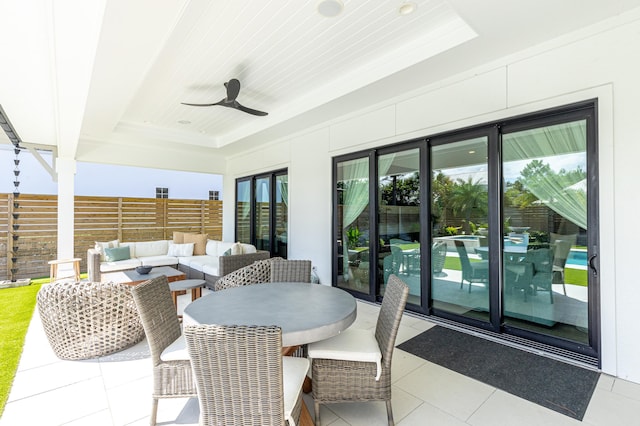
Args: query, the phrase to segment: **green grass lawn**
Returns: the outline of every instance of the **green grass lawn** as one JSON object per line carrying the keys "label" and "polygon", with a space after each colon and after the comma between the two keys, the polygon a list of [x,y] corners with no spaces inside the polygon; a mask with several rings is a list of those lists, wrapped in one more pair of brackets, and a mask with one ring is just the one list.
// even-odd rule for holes
{"label": "green grass lawn", "polygon": [[28,286],[4,289],[0,289],[0,416],[2,415],[11,387],[22,351],[25,337],[36,303],[36,295],[42,284],[33,284]]}

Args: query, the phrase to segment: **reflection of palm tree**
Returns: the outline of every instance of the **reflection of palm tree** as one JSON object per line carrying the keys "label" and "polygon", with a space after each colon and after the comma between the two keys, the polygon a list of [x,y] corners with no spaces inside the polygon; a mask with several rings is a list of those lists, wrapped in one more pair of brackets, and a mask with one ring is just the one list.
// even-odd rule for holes
{"label": "reflection of palm tree", "polygon": [[466,220],[465,227],[467,232],[470,232],[469,223],[471,217],[471,213],[475,210],[478,216],[485,216],[487,211],[487,206],[488,200],[486,188],[480,184],[480,178],[475,183],[470,176],[466,182],[459,178],[452,191],[451,198],[451,208],[455,211],[464,214]]}

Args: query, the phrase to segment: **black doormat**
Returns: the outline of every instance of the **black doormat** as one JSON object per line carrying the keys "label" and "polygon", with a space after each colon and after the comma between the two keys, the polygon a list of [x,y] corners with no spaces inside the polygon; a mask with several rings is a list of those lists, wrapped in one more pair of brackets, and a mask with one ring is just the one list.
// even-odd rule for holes
{"label": "black doormat", "polygon": [[429,361],[507,392],[578,420],[582,420],[598,380],[599,373],[534,354],[440,326],[436,326],[399,345],[398,348]]}

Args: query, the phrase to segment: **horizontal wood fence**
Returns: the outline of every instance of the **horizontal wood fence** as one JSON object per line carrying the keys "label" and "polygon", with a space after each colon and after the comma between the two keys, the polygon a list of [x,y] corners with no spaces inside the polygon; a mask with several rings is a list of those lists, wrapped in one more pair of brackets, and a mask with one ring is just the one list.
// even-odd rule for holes
{"label": "horizontal wood fence", "polygon": [[[108,241],[118,239],[123,242],[171,239],[174,231],[208,234],[210,239],[222,239],[222,201],[100,197],[75,196],[74,256],[82,259],[81,270],[86,272],[86,252],[98,241]],[[0,194],[0,280],[45,277],[49,275],[48,261],[57,258],[57,195],[20,195],[16,199],[13,194]]]}

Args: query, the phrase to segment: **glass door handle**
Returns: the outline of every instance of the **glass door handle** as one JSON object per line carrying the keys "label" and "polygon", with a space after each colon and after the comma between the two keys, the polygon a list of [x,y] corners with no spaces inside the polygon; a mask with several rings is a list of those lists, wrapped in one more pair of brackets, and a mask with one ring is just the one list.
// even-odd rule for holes
{"label": "glass door handle", "polygon": [[593,254],[589,259],[588,261],[589,267],[593,272],[595,277],[596,276],[598,275],[598,271],[595,264],[595,260],[597,256],[597,254]]}

